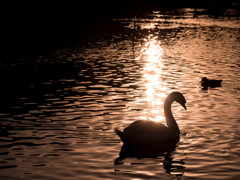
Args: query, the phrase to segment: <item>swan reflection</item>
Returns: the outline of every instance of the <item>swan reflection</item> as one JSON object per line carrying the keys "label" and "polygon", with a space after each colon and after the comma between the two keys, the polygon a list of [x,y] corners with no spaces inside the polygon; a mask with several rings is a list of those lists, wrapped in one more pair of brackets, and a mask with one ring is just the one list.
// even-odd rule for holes
{"label": "swan reflection", "polygon": [[150,148],[150,149],[147,147],[143,148],[132,147],[134,146],[123,145],[119,154],[119,157],[114,160],[115,168],[115,170],[121,171],[119,170],[124,168],[122,167],[126,164],[124,160],[130,157],[135,158],[141,159],[144,158],[156,158],[161,159],[161,165],[167,174],[172,174],[176,176],[182,176],[184,172],[183,171],[185,168],[185,164],[184,159],[176,160],[176,158],[174,158],[173,152],[175,151],[176,145],[177,144],[172,143],[168,145],[170,146],[163,146],[165,147],[159,146],[155,146],[154,148]]}

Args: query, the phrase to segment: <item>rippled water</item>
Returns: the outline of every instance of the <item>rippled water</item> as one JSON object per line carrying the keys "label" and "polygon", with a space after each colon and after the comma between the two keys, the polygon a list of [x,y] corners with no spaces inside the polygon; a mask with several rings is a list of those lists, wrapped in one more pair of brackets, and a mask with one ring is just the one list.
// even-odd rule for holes
{"label": "rippled water", "polygon": [[[92,44],[84,48],[68,49],[55,52],[55,56],[66,58],[69,62],[73,62],[80,73],[72,78],[46,81],[34,88],[41,88],[41,97],[37,98],[30,94],[21,96],[16,105],[12,106],[9,113],[1,113],[0,162],[0,179],[148,179],[196,179],[200,178],[211,179],[236,179],[240,177],[239,169],[240,153],[239,139],[240,105],[240,76],[239,72],[240,62],[240,22],[233,19],[213,19],[203,16],[195,19],[187,14],[183,16],[163,15],[159,12],[154,12],[141,17],[121,19],[115,19],[111,22],[117,27],[114,34],[110,32],[95,34],[101,38],[91,40]],[[183,110],[178,104],[173,104],[173,111],[181,131],[181,138],[175,151],[152,158],[127,158],[118,163],[114,163],[119,154],[122,144],[114,131],[115,127],[122,129],[135,120],[144,119],[165,122],[162,105],[167,95],[173,91],[179,91],[183,93],[187,101],[187,111]],[[222,87],[202,90],[199,84],[202,76],[223,80]]]}

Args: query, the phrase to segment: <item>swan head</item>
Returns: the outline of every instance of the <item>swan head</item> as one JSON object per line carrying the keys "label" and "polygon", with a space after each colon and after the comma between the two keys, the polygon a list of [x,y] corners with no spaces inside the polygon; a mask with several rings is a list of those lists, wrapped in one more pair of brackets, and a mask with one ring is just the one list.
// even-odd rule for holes
{"label": "swan head", "polygon": [[187,110],[186,105],[186,100],[182,93],[178,92],[172,92],[169,96],[171,97],[172,101],[176,101],[177,102],[181,105],[182,105],[185,110]]}

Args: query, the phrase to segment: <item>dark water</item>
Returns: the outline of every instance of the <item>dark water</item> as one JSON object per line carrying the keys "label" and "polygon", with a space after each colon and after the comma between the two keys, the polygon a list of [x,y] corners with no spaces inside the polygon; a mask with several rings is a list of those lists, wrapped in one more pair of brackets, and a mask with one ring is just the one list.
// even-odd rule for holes
{"label": "dark water", "polygon": [[[240,63],[240,24],[236,19],[222,18],[215,19],[204,16],[193,18],[191,14],[187,12],[184,16],[174,15],[163,15],[159,12],[153,12],[141,17],[121,19],[115,19],[108,23],[118,25],[114,30],[94,32],[94,38],[89,40],[89,45],[84,48],[66,49],[54,52],[59,62],[63,59],[73,63],[78,73],[70,78],[46,80],[39,85],[29,85],[32,89],[41,88],[38,99],[34,94],[23,94],[7,113],[0,113],[1,123],[0,152],[0,179],[148,179],[238,179],[240,175],[239,171],[240,151],[239,141],[240,103],[240,75],[239,71]],[[175,151],[170,154],[160,155],[154,158],[127,158],[118,163],[114,163],[119,154],[122,144],[114,131],[115,127],[122,129],[135,120],[144,119],[165,122],[162,105],[166,96],[173,91],[179,91],[183,93],[187,101],[187,111],[181,109],[177,103],[173,105],[174,116],[177,120],[181,131],[181,138]],[[223,80],[222,87],[202,90],[199,84],[202,76]],[[45,61],[51,61],[51,57],[47,57]]]}

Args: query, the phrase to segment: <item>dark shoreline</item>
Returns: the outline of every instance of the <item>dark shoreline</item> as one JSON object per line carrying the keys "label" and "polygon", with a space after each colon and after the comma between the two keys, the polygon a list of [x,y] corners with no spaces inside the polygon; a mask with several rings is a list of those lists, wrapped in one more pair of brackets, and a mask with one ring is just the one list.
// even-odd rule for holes
{"label": "dark shoreline", "polygon": [[[93,2],[95,1],[82,2],[81,4],[77,3],[63,2],[55,4],[40,3],[36,4],[13,4],[3,5],[3,10],[1,13],[2,20],[1,46],[2,44],[1,63],[4,63],[2,56],[9,59],[7,61],[13,58],[24,57],[37,54],[46,53],[53,50],[68,47],[74,47],[84,40],[90,28],[99,22],[118,17],[133,17],[137,14],[142,14],[149,11],[158,10],[169,12],[179,8],[185,8],[189,7],[194,9],[196,15],[207,14],[207,15],[216,17],[225,15],[226,10],[230,8],[235,10],[234,16],[239,17],[240,15],[240,1],[236,0],[229,1],[225,0],[220,2],[213,0],[209,1],[205,0],[201,1],[195,1],[185,0],[178,2],[151,0],[135,0],[131,1],[124,0],[112,2],[108,1]],[[205,11],[199,11],[199,8],[205,8]]]}

